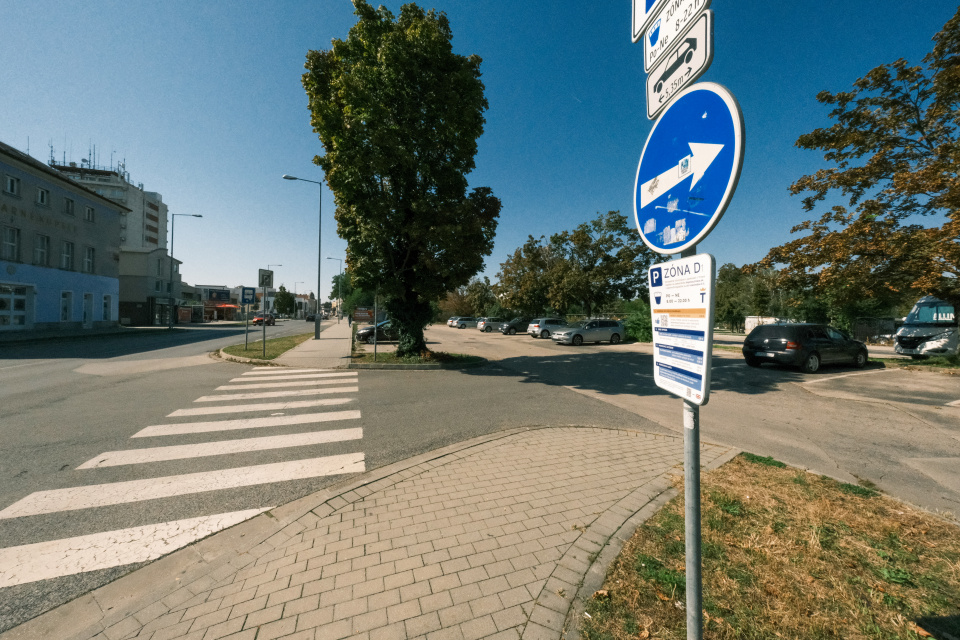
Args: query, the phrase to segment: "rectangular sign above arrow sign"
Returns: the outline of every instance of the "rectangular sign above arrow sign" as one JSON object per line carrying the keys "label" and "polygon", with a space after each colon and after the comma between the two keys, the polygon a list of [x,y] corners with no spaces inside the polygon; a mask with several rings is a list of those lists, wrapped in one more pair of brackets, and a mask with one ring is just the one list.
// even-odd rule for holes
{"label": "rectangular sign above arrow sign", "polygon": [[709,8],[712,0],[673,0],[659,10],[653,18],[646,30],[643,38],[644,56],[644,70],[649,72],[654,66],[682,37],[696,22],[701,12]]}
{"label": "rectangular sign above arrow sign", "polygon": [[632,42],[638,42],[644,33],[658,11],[665,5],[667,0],[633,0],[632,27]]}
{"label": "rectangular sign above arrow sign", "polygon": [[674,42],[675,46],[665,55],[647,77],[646,89],[647,118],[653,120],[665,108],[676,94],[699,78],[709,67],[713,59],[713,12],[708,10],[702,13],[684,36]]}

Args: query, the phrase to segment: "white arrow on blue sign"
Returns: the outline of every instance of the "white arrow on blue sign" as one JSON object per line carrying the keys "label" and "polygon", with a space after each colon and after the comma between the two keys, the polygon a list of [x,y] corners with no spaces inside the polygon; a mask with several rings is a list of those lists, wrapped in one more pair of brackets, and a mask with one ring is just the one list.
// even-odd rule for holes
{"label": "white arrow on blue sign", "polygon": [[698,83],[684,90],[674,99],[655,123],[644,146],[636,176],[634,198],[635,220],[642,239],[654,251],[661,254],[678,253],[696,244],[710,232],[722,216],[736,188],[742,165],[744,150],[744,121],[739,105],[734,97],[725,87],[712,83]]}

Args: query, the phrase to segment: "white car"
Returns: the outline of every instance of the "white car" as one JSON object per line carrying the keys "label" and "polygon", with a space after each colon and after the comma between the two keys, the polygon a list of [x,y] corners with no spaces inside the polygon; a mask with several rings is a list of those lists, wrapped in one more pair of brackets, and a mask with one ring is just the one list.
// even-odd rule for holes
{"label": "white car", "polygon": [[552,337],[557,344],[571,344],[578,347],[584,342],[594,342],[598,343],[608,341],[612,344],[620,343],[624,335],[624,328],[622,323],[616,320],[592,319],[580,323],[575,326],[554,333]]}
{"label": "white car", "polygon": [[535,338],[550,338],[552,334],[567,328],[567,324],[562,318],[554,317],[542,317],[531,320],[527,328],[527,333]]}
{"label": "white car", "polygon": [[956,354],[959,348],[957,320],[953,306],[946,302],[931,296],[925,296],[917,302],[897,332],[895,338],[895,351],[900,354],[909,355],[913,358],[919,359],[937,355]]}
{"label": "white car", "polygon": [[497,317],[483,317],[478,320],[477,327],[479,330],[487,333],[491,332],[502,323],[502,319]]}

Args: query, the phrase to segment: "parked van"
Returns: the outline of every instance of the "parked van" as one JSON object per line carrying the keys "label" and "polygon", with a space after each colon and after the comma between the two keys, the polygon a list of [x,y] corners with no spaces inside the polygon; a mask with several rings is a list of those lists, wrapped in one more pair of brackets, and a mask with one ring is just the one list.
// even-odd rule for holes
{"label": "parked van", "polygon": [[917,358],[958,353],[958,326],[954,307],[948,303],[932,296],[925,296],[916,303],[895,336],[895,349],[897,353]]}

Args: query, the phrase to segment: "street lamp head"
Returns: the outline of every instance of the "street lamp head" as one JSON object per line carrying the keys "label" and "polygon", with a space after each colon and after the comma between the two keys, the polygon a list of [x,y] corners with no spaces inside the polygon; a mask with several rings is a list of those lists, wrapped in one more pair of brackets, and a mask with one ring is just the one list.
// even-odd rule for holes
{"label": "street lamp head", "polygon": [[284,174],[282,177],[287,180],[298,180],[298,178],[287,174]]}

